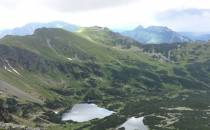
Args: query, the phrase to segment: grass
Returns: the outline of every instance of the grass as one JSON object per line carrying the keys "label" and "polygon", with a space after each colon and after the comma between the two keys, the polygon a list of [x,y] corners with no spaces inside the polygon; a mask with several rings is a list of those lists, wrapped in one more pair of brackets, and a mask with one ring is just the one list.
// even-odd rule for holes
{"label": "grass", "polygon": [[[97,100],[97,105],[104,107],[117,112],[120,116],[112,117],[102,120],[98,120],[86,123],[66,123],[64,124],[53,121],[54,117],[60,118],[61,115],[53,115],[53,117],[42,115],[41,117],[51,121],[50,126],[46,129],[53,130],[65,130],[74,129],[94,130],[94,128],[113,129],[125,118],[138,115],[142,113],[146,115],[156,114],[165,116],[168,112],[161,111],[159,107],[183,106],[196,107],[200,110],[200,106],[195,104],[200,102],[201,106],[207,107],[204,101],[208,102],[208,87],[210,82],[208,78],[203,78],[203,75],[209,75],[208,61],[210,44],[202,45],[195,44],[183,45],[178,50],[175,46],[169,49],[158,50],[165,56],[170,49],[172,56],[176,62],[163,62],[148,55],[143,52],[141,46],[136,46],[133,41],[121,36],[117,35],[113,39],[113,33],[106,29],[94,34],[91,28],[76,33],[72,33],[59,29],[43,29],[36,31],[34,35],[20,37],[12,36],[6,37],[0,40],[0,48],[4,46],[8,50],[0,55],[1,59],[9,59],[9,61],[21,74],[21,76],[8,72],[2,67],[0,70],[0,79],[24,91],[29,93],[33,96],[46,101],[42,110],[38,109],[39,112],[49,113],[53,110],[62,110],[61,112],[67,110],[75,104],[88,99],[92,99]],[[127,43],[139,49],[134,49],[118,47],[118,43],[123,40]],[[157,122],[154,117],[148,121],[149,126],[154,129]],[[207,92],[200,98],[195,98],[197,94],[201,94],[201,92]],[[189,68],[189,64],[193,63],[197,68]],[[184,127],[179,124],[175,124],[177,129]],[[196,61],[189,62],[192,57]],[[4,66],[4,62],[0,62],[0,66]],[[47,39],[50,39],[50,46],[47,42]],[[67,58],[72,58],[72,61],[67,60]],[[192,118],[192,114],[186,115]],[[15,112],[11,114],[18,116]],[[189,117],[183,117],[185,120]],[[22,123],[19,119],[16,121]],[[31,121],[32,125],[35,122]],[[109,126],[111,121],[112,126]]]}

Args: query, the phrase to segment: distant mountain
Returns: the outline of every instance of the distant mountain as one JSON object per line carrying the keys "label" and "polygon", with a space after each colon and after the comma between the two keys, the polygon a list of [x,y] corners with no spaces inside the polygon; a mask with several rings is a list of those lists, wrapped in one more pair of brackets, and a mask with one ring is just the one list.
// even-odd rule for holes
{"label": "distant mountain", "polygon": [[142,43],[149,44],[149,43],[153,44],[166,43],[179,43],[192,41],[190,39],[184,36],[183,36],[176,32],[166,27],[158,26],[152,26],[145,28],[141,26],[139,26],[133,30],[120,33],[126,36],[130,37]]}
{"label": "distant mountain", "polygon": [[184,36],[188,37],[193,40],[206,41],[210,40],[210,33],[202,34],[198,33],[186,32],[180,32],[180,34],[182,34]]}
{"label": "distant mountain", "polygon": [[48,28],[60,28],[64,29],[68,31],[74,31],[78,29],[78,26],[71,24],[66,23],[61,21],[53,21],[55,22],[43,23],[32,23],[26,24],[26,25],[22,27],[18,27],[13,29],[4,30],[0,31],[0,38],[1,38],[7,35],[17,35],[21,36],[26,35],[32,35],[33,33],[36,29],[45,27]]}

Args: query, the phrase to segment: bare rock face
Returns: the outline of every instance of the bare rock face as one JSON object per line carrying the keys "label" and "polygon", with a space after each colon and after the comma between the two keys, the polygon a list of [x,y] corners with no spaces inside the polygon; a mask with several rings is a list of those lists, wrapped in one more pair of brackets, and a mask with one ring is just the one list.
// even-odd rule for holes
{"label": "bare rock face", "polygon": [[[33,70],[37,69],[45,71],[47,70],[47,64],[41,57],[36,54],[23,49],[21,49],[14,47],[9,47],[4,45],[0,45],[0,65],[1,67],[8,66],[8,64],[15,68],[19,66],[20,66],[25,69],[29,70]],[[40,66],[42,67],[39,67]]]}

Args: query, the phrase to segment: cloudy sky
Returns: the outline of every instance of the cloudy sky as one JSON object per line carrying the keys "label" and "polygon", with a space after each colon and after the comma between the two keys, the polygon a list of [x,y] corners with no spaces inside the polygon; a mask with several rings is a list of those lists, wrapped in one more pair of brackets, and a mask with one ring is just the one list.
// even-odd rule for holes
{"label": "cloudy sky", "polygon": [[30,22],[48,22],[57,20],[71,23],[83,26],[91,26],[95,25],[102,26],[106,26],[116,28],[127,28],[134,27],[138,25],[148,26],[151,25],[158,25],[167,26],[177,31],[196,32],[210,32],[210,0],[0,0],[0,17],[1,19],[0,30],[20,26]]}

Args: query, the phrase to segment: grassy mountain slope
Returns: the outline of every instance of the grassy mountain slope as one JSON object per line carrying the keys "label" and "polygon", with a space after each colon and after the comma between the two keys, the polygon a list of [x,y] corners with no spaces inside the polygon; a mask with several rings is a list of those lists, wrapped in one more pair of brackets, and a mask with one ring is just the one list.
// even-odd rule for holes
{"label": "grassy mountain slope", "polygon": [[[149,54],[150,48],[141,45],[133,40],[111,32],[105,29],[93,33],[93,28],[86,28],[74,33],[68,32],[61,29],[49,29],[45,28],[36,30],[34,34],[29,36],[7,36],[0,40],[0,80],[10,85],[15,87],[23,93],[29,94],[31,98],[41,101],[41,103],[34,100],[25,99],[23,96],[14,94],[10,92],[6,93],[0,85],[0,89],[4,94],[0,94],[1,105],[0,110],[6,111],[10,116],[0,119],[5,122],[13,122],[34,127],[38,125],[40,127],[46,127],[51,130],[68,129],[103,130],[114,129],[122,123],[129,117],[134,116],[146,116],[144,123],[154,130],[173,129],[188,129],[192,130],[198,128],[205,130],[210,127],[205,124],[210,120],[209,115],[205,115],[205,118],[197,122],[200,117],[196,120],[188,120],[195,116],[199,116],[203,114],[208,110],[209,94],[209,79],[207,78],[201,80],[186,66],[190,65],[187,60],[182,56],[183,60],[175,57],[183,53],[184,48],[190,48],[190,45],[175,46],[161,52],[165,56],[171,50],[171,58],[175,62],[163,62]],[[75,123],[73,122],[64,124],[60,121],[62,113],[78,102],[93,100],[100,106],[107,108],[116,112],[114,115],[101,120],[95,120],[85,123]],[[204,68],[200,70],[197,69],[195,73],[209,74],[209,72],[203,73],[203,69],[208,70],[208,63],[207,60],[198,65]],[[207,59],[208,53],[205,49],[210,44],[205,44],[203,48],[203,52],[200,57]],[[195,56],[190,50],[186,57]],[[196,122],[196,127],[188,125]],[[4,104],[7,104],[9,108],[5,110]],[[190,108],[190,111],[183,109],[184,108]],[[56,115],[54,111],[60,112]],[[123,46],[131,46],[129,47],[121,47]]]}
{"label": "grassy mountain slope", "polygon": [[87,28],[80,28],[77,32],[77,33],[93,42],[98,43],[105,45],[116,47],[127,48],[127,49],[133,47],[140,47],[141,45],[141,43],[139,43],[136,41],[128,37],[123,36],[118,33],[113,32],[107,28],[100,27],[96,26]]}

